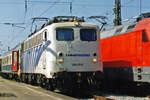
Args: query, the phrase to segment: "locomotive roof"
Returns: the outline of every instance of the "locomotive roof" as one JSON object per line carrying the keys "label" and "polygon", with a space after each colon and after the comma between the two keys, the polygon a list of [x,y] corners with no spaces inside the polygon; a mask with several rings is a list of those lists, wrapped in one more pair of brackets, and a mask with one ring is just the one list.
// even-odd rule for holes
{"label": "locomotive roof", "polygon": [[102,39],[105,38],[118,35],[126,33],[131,32],[134,30],[137,23],[135,22],[131,23],[130,23],[122,25],[116,26],[111,29],[105,30],[101,32],[101,37]]}
{"label": "locomotive roof", "polygon": [[111,29],[105,30],[101,32],[101,39],[109,37],[118,35],[123,34],[130,32],[134,31],[132,30],[136,31],[142,29],[146,26],[146,24],[150,23],[150,12],[146,12],[148,13],[143,13],[139,15],[136,19],[136,22],[134,22],[118,26],[116,26]]}
{"label": "locomotive roof", "polygon": [[57,17],[53,17],[53,19],[52,19],[48,22],[43,24],[40,29],[35,29],[33,33],[31,33],[28,37],[32,36],[34,34],[38,31],[49,25],[54,24],[52,23],[57,23],[70,22],[75,22],[76,21],[81,22],[85,22],[84,19],[84,17],[78,18],[80,17],[74,16],[55,16]]}
{"label": "locomotive roof", "polygon": [[[51,24],[51,26],[48,25],[43,28],[38,30],[39,31],[35,31],[35,33],[31,33],[28,37],[28,38],[23,41],[25,41],[29,39],[42,32],[45,30],[51,29],[48,27],[52,27],[50,26],[55,27],[66,27],[71,26],[71,27],[75,26],[74,23],[75,22],[58,22],[60,23],[55,23]],[[82,22],[84,23],[80,22],[79,22],[81,26],[94,27],[98,27],[98,25],[92,23],[86,22]]]}
{"label": "locomotive roof", "polygon": [[[80,23],[80,25],[87,26],[97,26],[97,25],[92,23],[86,22],[84,21],[83,17],[81,18],[76,19],[78,20],[68,19],[59,19],[62,17],[58,17],[56,18],[60,18],[56,20],[54,16],[54,20],[44,24],[42,26],[40,29],[36,30],[27,37],[29,38],[34,36],[34,35],[39,33],[46,29],[50,29],[46,27],[49,27],[49,25],[58,26],[58,27],[61,26],[65,26],[63,27],[68,26],[75,26],[74,23],[75,21],[76,23],[76,21]],[[25,42],[27,40],[26,38]]]}

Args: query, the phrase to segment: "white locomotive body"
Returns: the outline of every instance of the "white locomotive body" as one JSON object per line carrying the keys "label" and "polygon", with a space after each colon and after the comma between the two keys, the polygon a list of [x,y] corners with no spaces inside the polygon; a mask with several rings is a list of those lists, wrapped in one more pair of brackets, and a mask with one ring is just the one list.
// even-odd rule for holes
{"label": "white locomotive body", "polygon": [[83,83],[82,81],[91,85],[97,85],[93,83],[88,83],[89,78],[90,80],[94,79],[99,80],[101,79],[102,65],[99,52],[100,52],[99,47],[99,28],[97,25],[88,23],[81,20],[82,19],[75,20],[74,21],[72,17],[72,21],[64,19],[61,17],[55,17],[55,20],[46,24],[38,31],[31,34],[21,45],[20,54],[19,52],[17,56],[21,57],[20,58],[20,65],[18,68],[18,72],[20,77],[23,82],[32,83],[36,82],[37,83],[41,85],[46,85],[46,86],[51,88],[51,89],[56,86],[57,87],[66,88],[66,84],[72,85],[74,83],[78,81],[79,83]]}

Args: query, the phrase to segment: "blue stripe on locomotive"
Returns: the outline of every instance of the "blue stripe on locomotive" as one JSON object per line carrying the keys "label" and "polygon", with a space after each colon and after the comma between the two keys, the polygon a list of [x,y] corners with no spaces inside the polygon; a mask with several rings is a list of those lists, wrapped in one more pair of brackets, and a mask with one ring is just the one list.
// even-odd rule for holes
{"label": "blue stripe on locomotive", "polygon": [[36,67],[38,64],[41,56],[43,52],[51,42],[49,39],[47,42],[46,40],[46,42],[43,46],[42,44],[33,48],[29,49],[24,52],[23,59],[23,72],[28,73],[34,72],[36,68]]}

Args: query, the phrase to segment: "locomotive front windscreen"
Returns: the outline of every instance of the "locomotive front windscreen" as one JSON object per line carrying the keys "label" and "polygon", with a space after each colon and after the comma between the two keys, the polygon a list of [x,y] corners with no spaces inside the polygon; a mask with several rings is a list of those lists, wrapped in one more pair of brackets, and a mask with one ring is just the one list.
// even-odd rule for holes
{"label": "locomotive front windscreen", "polygon": [[72,41],[74,38],[74,34],[73,29],[56,29],[56,39],[59,41]]}
{"label": "locomotive front windscreen", "polygon": [[96,41],[97,40],[97,36],[96,31],[95,29],[81,29],[80,32],[80,39],[83,41]]}

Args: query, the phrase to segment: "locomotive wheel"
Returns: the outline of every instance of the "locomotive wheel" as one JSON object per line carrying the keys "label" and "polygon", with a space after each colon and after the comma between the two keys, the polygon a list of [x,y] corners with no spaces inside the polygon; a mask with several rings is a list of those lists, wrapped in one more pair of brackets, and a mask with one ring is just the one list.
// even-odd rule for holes
{"label": "locomotive wheel", "polygon": [[52,91],[54,91],[54,86],[53,88],[52,84],[48,83],[50,84],[46,84],[46,89]]}

